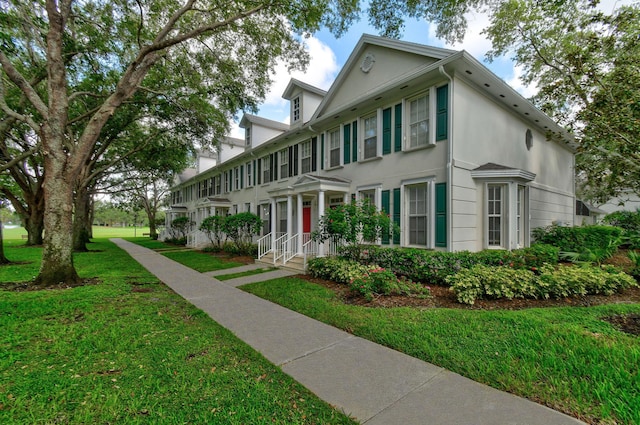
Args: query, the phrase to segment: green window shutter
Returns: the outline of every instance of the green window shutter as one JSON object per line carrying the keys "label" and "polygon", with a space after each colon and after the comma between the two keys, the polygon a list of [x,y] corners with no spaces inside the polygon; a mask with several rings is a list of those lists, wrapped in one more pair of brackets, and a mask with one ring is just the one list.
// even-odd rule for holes
{"label": "green window shutter", "polygon": [[261,184],[262,174],[262,159],[258,159],[257,162],[257,184]]}
{"label": "green window shutter", "polygon": [[[393,223],[400,227],[401,213],[400,188],[394,188],[393,191]],[[393,244],[400,244],[400,236],[399,232],[395,232],[393,236]]]}
{"label": "green window shutter", "polygon": [[344,141],[343,150],[343,163],[348,165],[351,161],[350,155],[351,145],[351,128],[349,124],[345,124],[343,128],[343,143]]}
{"label": "green window shutter", "polygon": [[447,206],[446,187],[446,183],[436,183],[435,188],[436,193],[435,196],[436,200],[435,204],[435,218],[436,222],[435,237],[435,245],[438,247],[447,247]]}
{"label": "green window shutter", "polygon": [[[383,190],[381,193],[381,209],[385,214],[389,215],[391,211],[390,208],[390,190]],[[382,243],[387,245],[390,243],[389,232],[384,232],[382,236]]]}
{"label": "green window shutter", "polygon": [[317,137],[313,137],[311,141],[312,154],[311,163],[311,171],[316,173],[317,169],[317,156],[318,158],[317,151]]}
{"label": "green window shutter", "polygon": [[357,162],[358,146],[357,125],[357,121],[354,121],[352,125],[353,129],[353,136],[352,141],[353,139],[352,148],[352,160],[354,163]]}
{"label": "green window shutter", "polygon": [[436,140],[438,141],[447,139],[448,135],[448,84],[437,88],[436,103]]}
{"label": "green window shutter", "polygon": [[240,189],[243,189],[244,187],[244,165],[241,165],[240,168]]}
{"label": "green window shutter", "polygon": [[395,112],[394,121],[394,152],[398,152],[402,150],[402,104],[396,104],[394,112]]}
{"label": "green window shutter", "polygon": [[387,108],[383,110],[383,120],[382,118],[383,125],[382,129],[383,149],[383,155],[390,154],[391,152],[391,146],[392,124],[391,120],[392,116],[392,112],[391,108]]}
{"label": "green window shutter", "polygon": [[253,184],[255,187],[256,183],[256,180],[258,172],[256,168],[256,160],[253,160],[252,172],[253,176]]}
{"label": "green window shutter", "polygon": [[324,168],[326,154],[325,149],[324,133],[320,135],[321,145],[321,150],[320,148],[321,154],[320,167],[322,171]]}

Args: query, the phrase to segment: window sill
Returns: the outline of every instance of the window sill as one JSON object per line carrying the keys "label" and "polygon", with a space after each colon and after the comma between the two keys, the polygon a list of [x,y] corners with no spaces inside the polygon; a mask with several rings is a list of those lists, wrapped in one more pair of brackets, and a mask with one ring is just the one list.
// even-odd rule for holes
{"label": "window sill", "polygon": [[429,143],[429,144],[413,147],[406,147],[406,145],[403,149],[403,152],[409,153],[422,150],[434,148],[437,145],[434,143]]}
{"label": "window sill", "polygon": [[365,159],[361,159],[357,162],[362,163],[372,162],[375,161],[381,160],[384,158],[381,156],[376,156],[374,157]]}
{"label": "window sill", "polygon": [[324,172],[325,171],[329,171],[336,170],[344,168],[344,166],[342,165],[337,165],[339,166],[336,166],[325,168]]}

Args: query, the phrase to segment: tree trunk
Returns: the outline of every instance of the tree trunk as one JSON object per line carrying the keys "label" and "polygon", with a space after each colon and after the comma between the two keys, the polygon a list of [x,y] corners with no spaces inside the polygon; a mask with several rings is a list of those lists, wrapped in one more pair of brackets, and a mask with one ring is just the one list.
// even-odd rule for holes
{"label": "tree trunk", "polygon": [[45,160],[51,163],[47,165],[48,173],[45,177],[44,186],[45,202],[44,239],[42,261],[39,274],[35,280],[37,284],[41,284],[46,286],[53,285],[63,282],[69,284],[78,284],[80,280],[73,263],[73,236],[72,213],[74,184],[70,181],[65,169],[63,160],[49,157]]}
{"label": "tree trunk", "polygon": [[1,219],[0,221],[0,264],[9,264],[10,262],[5,256],[4,249],[3,236],[2,229],[3,225]]}
{"label": "tree trunk", "polygon": [[28,235],[28,237],[26,245],[31,246],[38,246],[43,244],[44,218],[44,207],[42,204],[39,209],[33,207],[29,208],[30,215],[23,217],[24,225]]}
{"label": "tree trunk", "polygon": [[90,207],[90,196],[88,190],[83,186],[77,189],[74,203],[75,207],[73,226],[73,250],[76,252],[87,252],[88,250],[86,244],[90,242],[90,233],[87,227],[87,224],[90,219],[89,209]]}

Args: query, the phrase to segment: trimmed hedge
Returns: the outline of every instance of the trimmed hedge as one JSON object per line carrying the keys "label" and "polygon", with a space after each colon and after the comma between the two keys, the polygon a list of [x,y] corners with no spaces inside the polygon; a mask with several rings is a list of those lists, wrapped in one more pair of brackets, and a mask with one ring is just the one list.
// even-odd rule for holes
{"label": "trimmed hedge", "polygon": [[446,278],[464,269],[468,269],[478,264],[489,266],[509,266],[516,269],[537,269],[546,263],[558,263],[559,250],[551,245],[538,244],[531,247],[511,251],[499,250],[487,250],[473,253],[468,251],[454,252],[427,251],[418,249],[396,248],[388,248],[372,245],[365,248],[359,247],[343,247],[340,251],[341,258],[352,260],[367,265],[375,264],[381,267],[391,269],[397,274],[414,281],[437,285],[446,285]]}
{"label": "trimmed hedge", "polygon": [[580,267],[576,266],[559,266],[545,265],[539,271],[539,275],[531,271],[522,269],[514,269],[507,267],[489,267],[482,265],[476,265],[451,276],[446,279],[459,302],[473,305],[476,299],[523,298],[561,298],[579,295],[596,294],[610,295],[630,287],[634,287],[638,284],[632,277],[612,266],[595,267],[591,266]]}

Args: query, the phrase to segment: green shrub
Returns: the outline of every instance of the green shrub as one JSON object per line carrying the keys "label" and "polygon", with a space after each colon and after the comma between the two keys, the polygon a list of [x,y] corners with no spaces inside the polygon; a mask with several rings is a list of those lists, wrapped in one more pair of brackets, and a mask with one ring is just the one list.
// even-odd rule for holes
{"label": "green shrub", "polygon": [[522,269],[515,269],[508,267],[491,267],[479,264],[446,278],[447,283],[451,285],[451,289],[456,295],[457,301],[467,304],[474,304],[475,300],[481,298],[497,299],[502,298],[512,299],[517,298],[538,298],[540,293],[536,275],[530,271]]}
{"label": "green shrub", "polygon": [[482,264],[492,266],[507,266],[520,269],[538,269],[545,263],[557,263],[559,250],[549,245],[539,244],[529,248],[525,248],[511,251],[499,250],[487,250],[475,253],[464,251],[456,253],[405,248],[386,248],[377,246],[351,247],[342,248],[340,252],[341,258],[357,261],[363,264],[374,264],[393,270],[395,274],[404,276],[411,280],[437,285],[446,285],[446,278],[457,273],[461,270],[469,268],[477,264]]}
{"label": "green shrub", "polygon": [[589,249],[593,251],[607,248],[613,245],[616,247],[621,243],[622,230],[621,228],[610,226],[584,226],[568,227],[553,225],[548,227],[533,229],[532,234],[537,242],[552,245],[565,252],[575,252],[579,253]]}
{"label": "green shrub", "polygon": [[623,243],[631,249],[640,249],[640,209],[633,211],[618,211],[611,213],[604,217],[603,222],[610,225],[619,227],[623,229]]}
{"label": "green shrub", "polygon": [[412,282],[404,278],[398,278],[391,270],[382,268],[374,268],[357,277],[350,282],[350,289],[358,293],[369,301],[373,300],[374,296],[389,295],[402,295],[426,297],[430,294],[428,287]]}
{"label": "green shrub", "polygon": [[541,267],[538,275],[528,270],[522,269],[513,269],[509,267],[490,267],[482,265],[476,265],[451,276],[446,279],[459,302],[473,305],[476,299],[521,298],[561,298],[578,295],[597,294],[610,295],[614,293],[637,285],[636,281],[630,276],[611,266],[596,267],[592,266],[555,266],[546,264]]}
{"label": "green shrub", "polygon": [[368,266],[360,264],[356,262],[336,257],[319,257],[310,260],[308,264],[308,271],[311,276],[329,280],[339,283],[348,284],[356,278],[363,275],[370,270],[377,267]]}
{"label": "green shrub", "polygon": [[640,252],[636,251],[629,251],[628,253],[628,257],[633,263],[633,267],[630,273],[633,276],[637,279],[640,279]]}

